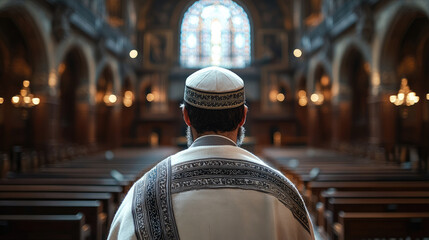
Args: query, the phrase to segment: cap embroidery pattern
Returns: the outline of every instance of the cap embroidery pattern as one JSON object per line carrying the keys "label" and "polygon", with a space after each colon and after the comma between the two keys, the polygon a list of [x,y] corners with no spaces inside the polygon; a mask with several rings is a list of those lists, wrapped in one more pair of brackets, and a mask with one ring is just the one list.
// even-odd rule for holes
{"label": "cap embroidery pattern", "polygon": [[244,87],[235,91],[218,93],[200,91],[187,86],[185,86],[185,90],[184,99],[187,103],[195,107],[206,109],[218,110],[223,109],[228,109],[238,107],[245,103],[245,94]]}

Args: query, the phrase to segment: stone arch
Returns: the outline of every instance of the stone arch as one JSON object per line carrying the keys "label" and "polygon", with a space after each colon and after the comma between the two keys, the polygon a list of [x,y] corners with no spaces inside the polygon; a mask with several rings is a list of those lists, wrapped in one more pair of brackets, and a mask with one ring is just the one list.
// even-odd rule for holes
{"label": "stone arch", "polygon": [[125,75],[121,91],[122,102],[121,105],[121,127],[122,137],[126,145],[127,141],[131,142],[131,139],[136,137],[136,130],[134,124],[134,119],[136,118],[136,114],[138,107],[137,108],[138,103],[137,98],[137,86],[136,88],[137,81],[136,76],[132,71],[128,71]]}
{"label": "stone arch", "polygon": [[298,124],[297,135],[303,137],[307,136],[308,132],[308,104],[309,98],[307,86],[307,80],[304,71],[298,71],[294,77],[296,86],[295,90],[293,94],[295,99],[295,114],[297,118]]}
{"label": "stone arch", "polygon": [[[35,10],[30,7],[31,3],[26,3],[14,1],[3,4],[0,8],[0,23],[1,27],[0,34],[0,40],[2,48],[0,55],[2,66],[0,82],[3,91],[0,91],[0,97],[3,97],[5,101],[0,107],[0,149],[9,151],[12,146],[19,145],[29,148],[37,148],[45,146],[48,142],[48,138],[52,137],[48,124],[50,117],[47,113],[47,84],[50,62],[50,57],[48,53],[48,45],[45,36],[44,30],[41,26],[40,21],[35,14]],[[23,84],[23,80],[30,80],[30,91],[42,101],[39,105],[29,109],[19,108],[13,107],[10,101],[12,96],[18,94]],[[7,113],[8,117],[3,117]],[[41,127],[35,128],[36,125]]]}
{"label": "stone arch", "polygon": [[[99,146],[103,148],[110,148],[120,146],[120,95],[119,82],[117,69],[110,62],[106,62],[100,65],[98,76],[96,82],[96,107],[95,105],[96,119],[96,141]],[[113,98],[109,98],[109,96],[114,96]]]}
{"label": "stone arch", "polygon": [[351,43],[344,49],[339,61],[338,80],[337,84],[339,89],[336,95],[337,101],[336,107],[338,111],[337,114],[338,124],[336,124],[335,133],[335,140],[342,142],[360,142],[364,143],[368,142],[369,135],[369,111],[370,77],[370,64],[361,48],[357,44]]}
{"label": "stone arch", "polygon": [[[391,149],[395,146],[412,146],[423,149],[428,149],[429,143],[427,137],[429,133],[428,102],[425,95],[429,92],[429,85],[427,80],[429,76],[428,68],[429,54],[429,8],[418,5],[416,1],[408,4],[396,5],[391,7],[396,9],[388,22],[388,26],[381,39],[377,62],[379,66],[380,80],[380,92],[382,116],[380,117],[381,133],[381,142],[385,145],[387,149]],[[389,101],[389,95],[397,93],[401,85],[402,79],[405,79],[410,89],[415,92],[420,97],[420,101],[411,106],[396,106]]]}
{"label": "stone arch", "polygon": [[[311,134],[309,137],[309,144],[319,146],[330,147],[332,139],[332,78],[327,64],[322,61],[314,65],[314,67],[311,72],[309,83],[309,90],[310,104],[308,113],[309,121],[309,131]],[[311,101],[313,94],[318,94],[318,99],[321,100],[323,95],[323,101],[317,103]],[[314,96],[312,100],[315,100]]]}
{"label": "stone arch", "polygon": [[58,108],[59,112],[59,122],[60,140],[62,143],[83,144],[90,142],[89,127],[90,122],[89,85],[89,65],[88,60],[83,51],[78,45],[72,45],[62,54],[63,58],[57,68],[59,96],[59,104]]}

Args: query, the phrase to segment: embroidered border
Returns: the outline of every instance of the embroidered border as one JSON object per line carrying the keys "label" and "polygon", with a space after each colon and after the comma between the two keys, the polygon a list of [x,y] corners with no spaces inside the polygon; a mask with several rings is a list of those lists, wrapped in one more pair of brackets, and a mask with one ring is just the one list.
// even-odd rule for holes
{"label": "embroidered border", "polygon": [[304,203],[293,185],[282,175],[272,169],[262,165],[242,160],[218,159],[201,159],[179,164],[172,167],[172,181],[171,186],[172,194],[192,190],[216,188],[235,188],[259,191],[265,193],[269,194],[275,197],[285,205],[291,211],[293,215],[310,234],[310,228]]}
{"label": "embroidered border", "polygon": [[244,87],[236,91],[224,93],[216,93],[200,91],[189,87],[185,86],[184,99],[186,102],[193,106],[205,109],[225,109],[238,107],[244,104],[245,100],[245,94]]}
{"label": "embroidered border", "polygon": [[171,167],[170,158],[161,162],[154,168],[148,172],[145,176],[136,183],[133,202],[133,215],[135,226],[136,235],[139,240],[154,239],[179,239],[178,231],[175,221],[172,205],[171,193],[170,192]]}

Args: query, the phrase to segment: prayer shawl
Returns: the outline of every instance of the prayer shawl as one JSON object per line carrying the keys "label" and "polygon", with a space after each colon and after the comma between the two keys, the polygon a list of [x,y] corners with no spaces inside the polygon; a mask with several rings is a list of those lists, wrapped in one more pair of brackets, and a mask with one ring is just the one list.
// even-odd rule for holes
{"label": "prayer shawl", "polygon": [[302,198],[292,183],[278,171],[268,166],[262,161],[248,151],[238,147],[229,139],[215,135],[209,135],[197,139],[189,149],[180,152],[161,162],[135,183],[125,198],[117,212],[112,223],[108,239],[180,239],[184,240],[203,239],[297,239],[301,240],[314,239],[313,231],[310,219]]}

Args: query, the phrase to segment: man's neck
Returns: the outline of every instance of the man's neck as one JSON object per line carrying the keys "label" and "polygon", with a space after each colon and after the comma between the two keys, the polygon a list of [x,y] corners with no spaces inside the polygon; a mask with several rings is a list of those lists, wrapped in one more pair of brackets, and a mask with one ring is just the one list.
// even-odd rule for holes
{"label": "man's neck", "polygon": [[235,143],[237,142],[237,133],[238,129],[228,132],[205,132],[201,134],[199,134],[193,129],[192,128],[192,133],[194,137],[194,139],[196,139],[203,136],[210,135],[218,135],[226,137],[230,139]]}

